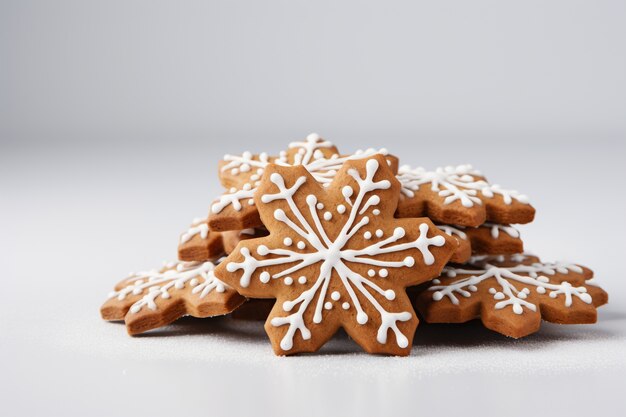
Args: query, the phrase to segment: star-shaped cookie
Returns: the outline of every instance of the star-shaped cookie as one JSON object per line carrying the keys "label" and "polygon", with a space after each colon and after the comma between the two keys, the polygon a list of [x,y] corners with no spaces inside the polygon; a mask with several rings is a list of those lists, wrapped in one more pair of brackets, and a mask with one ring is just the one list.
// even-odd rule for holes
{"label": "star-shaped cookie", "polygon": [[383,155],[375,155],[369,158],[346,161],[328,185],[324,186],[303,166],[268,165],[254,198],[262,220],[269,232],[267,237],[242,241],[237,247],[216,269],[216,276],[249,298],[277,298],[265,327],[275,351],[279,355],[316,351],[341,327],[367,352],[406,356],[410,351],[414,332],[418,322],[405,291],[406,287],[420,283],[437,276],[455,249],[456,242],[436,228],[428,219],[394,219],[400,186]]}

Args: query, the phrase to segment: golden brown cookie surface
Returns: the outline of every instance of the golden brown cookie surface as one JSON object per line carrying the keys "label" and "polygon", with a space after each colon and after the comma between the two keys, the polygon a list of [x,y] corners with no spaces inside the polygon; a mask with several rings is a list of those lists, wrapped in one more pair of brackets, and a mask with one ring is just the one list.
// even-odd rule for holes
{"label": "golden brown cookie surface", "polygon": [[591,281],[592,271],[579,265],[559,263],[541,263],[537,257],[522,255],[507,256],[482,256],[473,258],[469,264],[456,267],[447,266],[441,276],[422,288],[414,300],[414,304],[426,321],[430,323],[459,323],[479,318],[487,328],[514,338],[519,338],[538,331],[542,319],[551,322],[565,324],[595,323],[597,315],[596,308],[608,302],[608,295]]}
{"label": "golden brown cookie surface", "polygon": [[201,318],[227,314],[243,303],[245,299],[227,285],[214,277],[215,264],[208,262],[175,262],[165,265],[162,269],[135,273],[119,283],[101,308],[101,315],[104,320],[124,320],[129,334],[134,335],[166,325],[185,315],[189,315]]}
{"label": "golden brown cookie surface", "polygon": [[328,186],[323,186],[303,167],[288,167],[273,165],[267,168],[255,198],[262,219],[269,232],[267,237],[240,242],[235,251],[216,268],[216,276],[250,298],[277,298],[265,327],[276,353],[281,355],[318,350],[341,326],[366,352],[405,355],[410,352],[413,335],[418,322],[405,291],[405,287],[426,281],[439,273],[455,249],[456,243],[440,231],[427,219],[393,219],[401,187],[382,154],[370,158],[347,161]]}

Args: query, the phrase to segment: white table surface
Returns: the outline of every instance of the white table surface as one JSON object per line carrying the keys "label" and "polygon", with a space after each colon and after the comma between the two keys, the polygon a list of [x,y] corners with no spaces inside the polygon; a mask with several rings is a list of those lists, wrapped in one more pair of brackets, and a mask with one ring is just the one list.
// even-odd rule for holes
{"label": "white table surface", "polygon": [[[458,142],[451,150],[449,143],[433,141],[420,147],[400,139],[384,144],[408,163],[427,165],[472,162],[497,182],[529,193],[538,211],[536,223],[520,227],[527,248],[549,260],[573,260],[594,268],[598,280],[610,294],[610,304],[600,309],[597,325],[575,326],[543,325],[539,333],[515,342],[486,330],[477,323],[418,327],[412,355],[406,359],[365,355],[342,333],[318,354],[286,358],[275,357],[259,322],[238,322],[228,318],[200,320],[190,318],[142,337],[128,337],[122,324],[101,322],[98,310],[111,286],[129,271],[158,266],[163,259],[174,259],[178,235],[192,218],[203,214],[219,188],[215,175],[216,161],[223,153],[262,149],[252,141],[151,143],[140,146],[102,141],[96,146],[67,143],[62,146],[13,146],[0,154],[2,302],[0,306],[0,400],[3,415],[218,415],[376,415],[447,412],[513,416],[548,411],[563,414],[623,415],[626,374],[626,277],[623,271],[625,225],[624,166],[625,145],[615,142],[566,143],[534,140],[523,146],[498,148],[498,142]],[[366,145],[376,145],[374,138],[367,138]]]}

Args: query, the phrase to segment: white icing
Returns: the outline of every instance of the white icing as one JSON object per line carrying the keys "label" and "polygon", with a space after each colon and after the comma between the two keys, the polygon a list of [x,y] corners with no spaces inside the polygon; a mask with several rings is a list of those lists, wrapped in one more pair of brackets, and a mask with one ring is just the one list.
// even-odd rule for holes
{"label": "white icing", "polygon": [[208,237],[209,229],[207,222],[206,224],[206,219],[200,218],[195,218],[192,223],[191,227],[187,231],[181,235],[180,239],[180,243],[183,244],[191,240],[194,236],[199,234],[202,239],[206,239]]}
{"label": "white icing", "polygon": [[[426,265],[432,265],[435,260],[429,246],[442,246],[446,243],[443,236],[426,237],[430,227],[424,223],[418,226],[419,235],[414,241],[398,243],[407,233],[402,227],[397,227],[390,236],[360,249],[345,248],[351,238],[371,221],[365,210],[373,210],[381,199],[366,198],[368,193],[389,188],[392,184],[387,180],[373,181],[379,166],[377,159],[369,159],[365,165],[366,171],[363,179],[355,168],[347,172],[357,182],[358,192],[347,186],[351,191],[344,187],[342,195],[355,198],[350,203],[350,208],[342,229],[333,241],[329,238],[316,209],[317,199],[316,195],[307,195],[306,202],[314,224],[309,223],[294,200],[294,196],[305,181],[306,177],[298,178],[293,186],[287,187],[281,175],[276,173],[270,175],[270,181],[277,186],[278,192],[261,196],[262,201],[286,200],[294,221],[281,209],[275,210],[274,217],[286,225],[291,232],[301,237],[310,251],[306,253],[295,252],[287,248],[269,248],[263,245],[257,247],[257,254],[262,257],[270,255],[270,258],[256,258],[245,246],[239,250],[244,259],[240,262],[229,262],[226,266],[227,272],[243,271],[240,280],[241,287],[248,287],[252,276],[258,268],[282,264],[286,268],[270,277],[276,279],[292,274],[311,265],[320,263],[318,275],[309,287],[292,300],[285,301],[281,307],[287,313],[296,310],[286,317],[274,317],[270,323],[277,327],[287,325],[288,329],[280,343],[281,348],[286,351],[292,348],[295,334],[298,330],[303,340],[310,339],[311,333],[304,320],[304,315],[308,308],[314,304],[313,323],[321,323],[323,319],[323,306],[330,302],[326,298],[330,281],[334,271],[341,281],[347,297],[355,307],[357,324],[365,324],[369,319],[361,304],[363,299],[370,303],[381,319],[377,334],[377,341],[382,344],[387,343],[388,330],[393,331],[398,347],[408,347],[408,338],[398,329],[398,323],[412,319],[412,313],[407,311],[397,312],[387,311],[371,293],[377,293],[389,300],[395,300],[396,294],[391,290],[385,290],[372,280],[351,269],[351,265],[367,265],[372,267],[367,275],[376,275],[375,267],[381,267],[380,276],[387,276],[390,269],[413,267],[416,259],[408,255],[402,260],[389,261],[380,258],[389,253],[392,258],[397,258],[397,253],[408,250],[418,250]],[[333,300],[338,296],[333,293],[329,296]],[[346,309],[351,306],[346,302],[342,307]],[[383,236],[382,230],[378,229],[377,235]],[[261,282],[270,282],[268,277]],[[357,292],[361,294],[362,298],[357,297]]]}
{"label": "white icing", "polygon": [[465,165],[440,167],[432,171],[428,171],[421,167],[413,169],[407,165],[400,167],[397,177],[402,186],[402,193],[408,197],[413,197],[421,185],[430,184],[431,190],[437,192],[439,196],[444,198],[444,204],[450,204],[458,200],[465,207],[471,207],[482,204],[479,193],[486,198],[492,198],[496,195],[500,195],[506,205],[510,205],[515,200],[524,204],[529,204],[528,197],[514,190],[503,189],[498,185],[492,185],[484,180],[475,178],[481,173],[473,169],[471,165]]}
{"label": "white icing", "polygon": [[[592,299],[584,286],[574,287],[569,282],[551,283],[549,277],[557,273],[564,274],[575,273],[580,274],[584,271],[578,265],[561,263],[534,263],[530,265],[518,265],[510,267],[502,267],[479,261],[480,269],[467,269],[451,267],[444,268],[444,273],[449,277],[455,277],[459,275],[469,275],[469,276],[446,285],[434,285],[429,288],[433,293],[432,300],[439,301],[446,297],[455,305],[460,304],[457,294],[467,298],[477,291],[477,286],[487,279],[495,279],[501,289],[490,288],[489,293],[498,301],[494,306],[495,310],[511,306],[514,313],[523,314],[525,308],[532,311],[537,311],[537,306],[526,299],[530,291],[526,286],[518,290],[520,284],[532,287],[540,294],[545,294],[548,290],[550,298],[557,298],[560,294],[564,295],[564,305],[570,308],[574,296],[586,303],[591,305]],[[440,284],[440,281],[432,282],[436,284]]]}
{"label": "white icing", "polygon": [[480,226],[481,227],[490,228],[492,238],[498,239],[501,231],[506,233],[511,237],[516,238],[520,237],[519,231],[514,227],[506,225],[487,222]]}
{"label": "white icing", "polygon": [[[303,141],[289,143],[289,149],[297,149],[292,163],[287,162],[287,153],[282,152],[279,158],[273,161],[276,164],[287,166],[303,165],[320,184],[329,185],[338,170],[346,161],[350,160],[366,158],[379,153],[387,156],[387,149],[368,149],[364,151],[356,151],[353,155],[341,156],[334,154],[326,158],[321,150],[330,148],[334,146],[331,142],[323,140],[316,134],[311,134]],[[254,204],[253,196],[260,182],[258,180],[269,163],[269,158],[267,154],[263,153],[255,160],[251,152],[246,151],[241,156],[225,155],[224,160],[228,162],[222,168],[222,172],[230,170],[231,174],[236,175],[242,172],[249,172],[251,167],[257,167],[256,175],[251,176],[251,180],[256,181],[253,186],[247,184],[241,189],[231,188],[230,192],[221,196],[217,202],[212,205],[211,209],[212,213],[217,214],[223,211],[226,207],[230,206],[238,212],[242,209],[241,200],[247,200],[250,205]]]}
{"label": "white icing", "polygon": [[131,294],[135,295],[146,294],[129,308],[130,313],[138,313],[144,306],[154,311],[158,308],[157,302],[158,298],[169,299],[171,296],[169,292],[172,288],[183,289],[187,283],[192,287],[192,294],[197,294],[199,298],[204,298],[213,290],[220,293],[225,292],[229,287],[214,276],[215,265],[210,262],[177,262],[169,263],[161,270],[152,270],[133,274],[125,281],[129,284],[122,289],[109,294],[109,298],[116,298],[121,301]]}
{"label": "white icing", "polygon": [[467,234],[461,230],[459,226],[454,227],[450,225],[436,225],[437,229],[438,228],[445,233],[450,236],[457,237],[463,240],[467,240]]}

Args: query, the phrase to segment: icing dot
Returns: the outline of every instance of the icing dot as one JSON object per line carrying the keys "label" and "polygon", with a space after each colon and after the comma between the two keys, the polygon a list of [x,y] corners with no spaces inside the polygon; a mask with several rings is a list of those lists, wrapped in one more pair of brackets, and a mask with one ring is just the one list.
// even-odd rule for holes
{"label": "icing dot", "polygon": [[197,286],[199,282],[196,278],[193,278],[190,282],[190,286]]}
{"label": "icing dot", "polygon": [[395,299],[395,292],[392,290],[386,290],[385,292],[385,296],[388,300],[392,300]]}
{"label": "icing dot", "polygon": [[297,248],[302,250],[303,249],[307,246],[306,245],[303,241],[299,241],[297,244]]}
{"label": "icing dot", "polygon": [[261,177],[257,174],[254,174],[249,178],[253,181],[259,180],[260,178]]}
{"label": "icing dot", "polygon": [[340,215],[341,214],[345,213],[346,209],[345,205],[341,204],[337,206],[337,211]]}
{"label": "icing dot", "polygon": [[344,310],[348,310],[350,308],[350,304],[348,302],[344,302],[342,305],[342,307]]}
{"label": "icing dot", "polygon": [[546,290],[544,287],[537,287],[537,292],[540,294],[545,294]]}
{"label": "icing dot", "polygon": [[408,267],[412,267],[414,265],[415,261],[413,257],[409,256],[407,256],[403,261],[404,265]]}
{"label": "icing dot", "polygon": [[375,276],[376,273],[375,270],[371,269],[369,269],[367,273],[369,277],[370,276],[371,277]]}
{"label": "icing dot", "polygon": [[270,275],[267,271],[263,271],[260,275],[259,278],[262,283],[268,283],[270,279]]}
{"label": "icing dot", "polygon": [[257,253],[262,256],[266,256],[269,252],[269,248],[267,246],[263,245],[259,245],[257,248]]}
{"label": "icing dot", "polygon": [[368,231],[366,231],[363,236],[364,236],[364,238],[368,240],[371,239],[372,235],[372,233]]}
{"label": "icing dot", "polygon": [[251,189],[252,188],[251,184],[247,183],[245,185],[244,183],[243,189],[247,191]]}
{"label": "icing dot", "polygon": [[327,310],[331,310],[332,308],[332,304],[331,302],[327,302],[324,304],[324,308]]}
{"label": "icing dot", "polygon": [[338,291],[334,291],[333,293],[332,291],[331,298],[332,300],[336,301],[340,299],[340,293]]}
{"label": "icing dot", "polygon": [[229,189],[230,193],[235,193],[237,190],[237,188],[233,187]]}
{"label": "icing dot", "polygon": [[239,169],[237,168],[233,168],[231,171],[231,172],[233,175],[237,175],[239,173]]}
{"label": "icing dot", "polygon": [[293,279],[290,277],[285,277],[284,282],[285,285],[292,285],[293,283]]}
{"label": "icing dot", "polygon": [[250,206],[254,205],[254,199],[250,199],[249,198],[248,203]]}
{"label": "icing dot", "polygon": [[488,290],[491,295],[492,293],[492,295],[496,293],[496,292],[495,288],[491,288]]}
{"label": "icing dot", "polygon": [[301,284],[305,284],[307,281],[307,280],[306,276],[301,276],[298,278],[298,282]]}
{"label": "icing dot", "polygon": [[325,220],[330,221],[332,218],[332,213],[331,213],[328,211],[326,211],[323,216]]}
{"label": "icing dot", "polygon": [[438,291],[437,291],[433,293],[433,300],[438,301],[440,301],[443,297],[443,296],[442,292]]}
{"label": "icing dot", "polygon": [[353,189],[349,186],[344,186],[342,189],[342,193],[345,198],[349,198],[353,193]]}
{"label": "icing dot", "polygon": [[379,209],[375,209],[371,212],[375,215],[379,215],[380,214],[380,210]]}
{"label": "icing dot", "polygon": [[383,235],[383,231],[381,229],[377,229],[375,233],[378,238],[381,238]]}
{"label": "icing dot", "polygon": [[317,203],[316,207],[317,207],[318,210],[322,210],[324,208],[324,204],[322,203]]}
{"label": "icing dot", "polygon": [[287,246],[291,246],[293,243],[292,239],[288,237],[286,237],[283,241],[284,245]]}
{"label": "icing dot", "polygon": [[380,277],[385,278],[388,276],[388,270],[383,268],[383,269],[380,270],[378,274],[379,274]]}
{"label": "icing dot", "polygon": [[359,324],[363,324],[367,323],[368,319],[368,317],[366,313],[362,311],[359,311],[357,315],[357,321]]}

